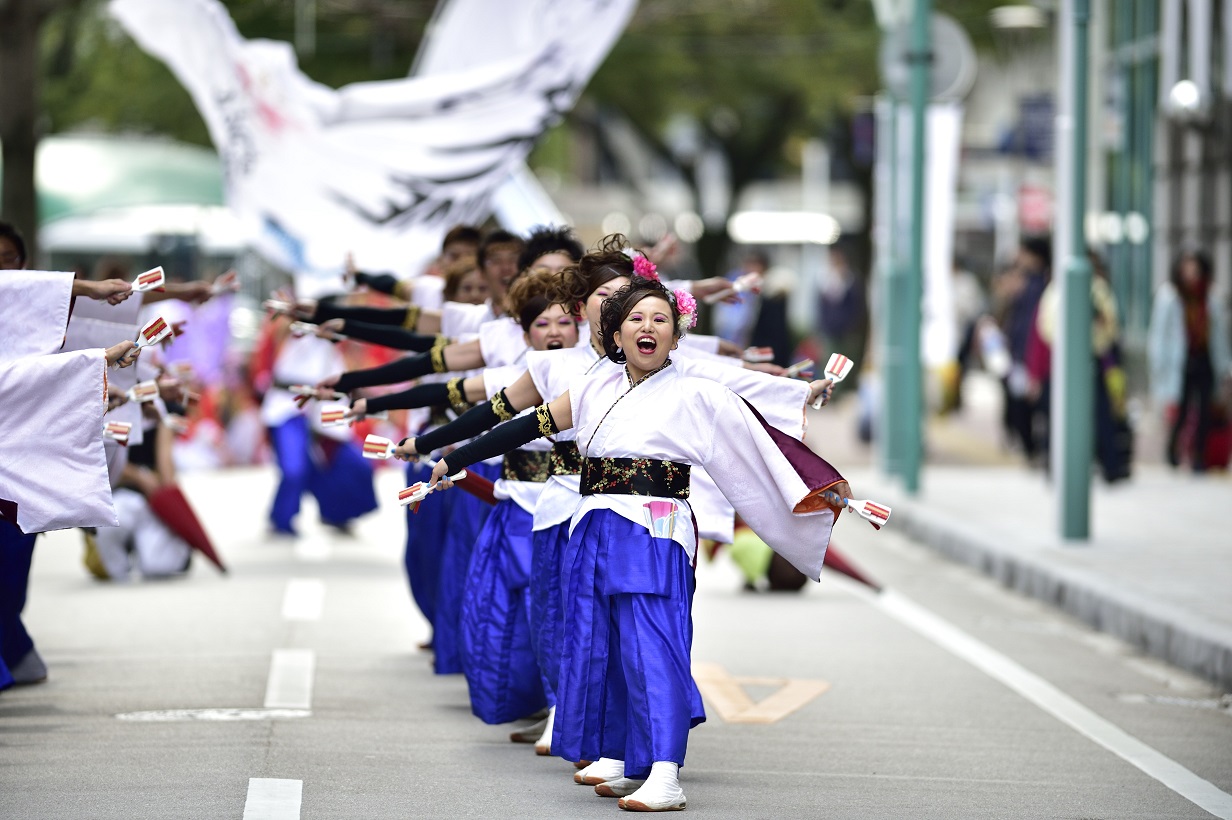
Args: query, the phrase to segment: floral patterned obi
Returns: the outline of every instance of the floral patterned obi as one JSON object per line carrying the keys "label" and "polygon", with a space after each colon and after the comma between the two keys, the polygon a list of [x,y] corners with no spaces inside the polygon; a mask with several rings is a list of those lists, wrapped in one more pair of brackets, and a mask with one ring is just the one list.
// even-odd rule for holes
{"label": "floral patterned obi", "polygon": [[555,442],[550,452],[549,465],[551,475],[561,476],[566,475],[578,475],[582,468],[582,460],[575,440]]}
{"label": "floral patterned obi", "polygon": [[550,451],[513,450],[505,454],[502,464],[502,470],[501,479],[509,481],[516,481],[538,483],[546,482],[550,474],[549,462]]}
{"label": "floral patterned obi", "polygon": [[644,458],[584,458],[582,462],[580,494],[585,495],[604,494],[635,495],[685,499],[689,497],[690,477],[690,465],[680,463]]}

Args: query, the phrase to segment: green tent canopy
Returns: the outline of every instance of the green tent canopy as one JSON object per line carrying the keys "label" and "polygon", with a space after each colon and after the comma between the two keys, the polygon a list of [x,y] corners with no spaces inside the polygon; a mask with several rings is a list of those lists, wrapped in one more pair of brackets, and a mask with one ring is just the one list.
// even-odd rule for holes
{"label": "green tent canopy", "polygon": [[45,224],[67,217],[87,215],[106,209],[153,205],[223,205],[223,184],[221,164],[216,153],[209,149],[158,138],[131,136],[60,135],[43,139],[39,145],[36,170],[40,223]]}

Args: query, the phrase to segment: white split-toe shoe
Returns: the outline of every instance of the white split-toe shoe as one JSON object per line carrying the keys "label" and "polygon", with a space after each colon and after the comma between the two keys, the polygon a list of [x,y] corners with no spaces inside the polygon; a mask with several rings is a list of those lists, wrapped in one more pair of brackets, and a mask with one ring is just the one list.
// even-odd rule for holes
{"label": "white split-toe shoe", "polygon": [[614,780],[606,781],[595,786],[595,793],[601,796],[619,798],[628,796],[633,794],[645,783],[645,779],[636,779],[621,777]]}
{"label": "white split-toe shoe", "polygon": [[624,778],[624,761],[606,758],[601,758],[585,768],[575,773],[574,778],[575,783],[593,786],[609,781]]}
{"label": "white split-toe shoe", "polygon": [[551,754],[551,740],[554,726],[555,706],[552,706],[548,713],[542,734],[535,742],[535,748],[536,754],[543,756],[547,756]]}
{"label": "white split-toe shoe", "polygon": [[630,811],[653,812],[682,810],[686,808],[686,798],[678,779],[678,765],[670,762],[654,762],[650,775],[639,789],[619,800],[618,806],[622,809]]}

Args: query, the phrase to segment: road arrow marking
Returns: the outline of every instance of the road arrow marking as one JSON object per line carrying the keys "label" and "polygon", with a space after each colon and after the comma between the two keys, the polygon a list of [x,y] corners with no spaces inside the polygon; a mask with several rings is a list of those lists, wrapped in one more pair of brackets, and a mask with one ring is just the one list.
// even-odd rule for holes
{"label": "road arrow marking", "polygon": [[[716,709],[723,720],[728,723],[770,724],[778,721],[812,701],[830,688],[830,684],[823,680],[762,677],[732,677],[720,664],[709,662],[694,662],[692,669],[694,678],[703,696]],[[755,703],[743,686],[778,687],[770,694]]]}

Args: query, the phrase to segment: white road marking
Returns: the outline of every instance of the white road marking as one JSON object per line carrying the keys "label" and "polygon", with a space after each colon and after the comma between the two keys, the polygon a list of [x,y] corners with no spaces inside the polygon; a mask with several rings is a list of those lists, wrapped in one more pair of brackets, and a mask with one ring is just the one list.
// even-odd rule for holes
{"label": "white road marking", "polygon": [[250,778],[243,816],[243,820],[299,820],[302,797],[303,781],[286,779]]}
{"label": "white road marking", "polygon": [[1038,676],[919,605],[887,588],[880,595],[853,590],[854,594],[862,595],[899,622],[974,666],[1054,717],[1218,818],[1232,820],[1232,796],[1104,719]]}
{"label": "white road marking", "polygon": [[243,721],[298,718],[311,716],[311,711],[304,709],[229,708],[210,708],[206,709],[180,709],[143,711],[117,714],[116,718],[120,720],[140,722],[222,721]]}
{"label": "white road marking", "polygon": [[326,585],[320,579],[292,579],[287,584],[284,596],[282,615],[285,620],[294,621],[315,621],[321,618]]}
{"label": "white road marking", "polygon": [[332,544],[321,534],[312,533],[300,538],[295,542],[294,553],[297,560],[309,563],[321,563],[329,560],[332,555]]}
{"label": "white road marking", "polygon": [[311,709],[311,705],[315,659],[315,651],[303,649],[275,649],[272,654],[270,669],[264,704],[265,708]]}

